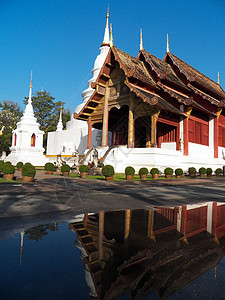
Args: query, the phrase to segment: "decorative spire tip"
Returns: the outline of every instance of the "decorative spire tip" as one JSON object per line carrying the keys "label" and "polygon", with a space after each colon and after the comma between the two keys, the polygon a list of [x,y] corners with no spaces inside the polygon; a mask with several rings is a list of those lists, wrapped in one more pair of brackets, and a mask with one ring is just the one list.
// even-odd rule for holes
{"label": "decorative spire tip", "polygon": [[218,73],[218,84],[220,85],[219,72]]}
{"label": "decorative spire tip", "polygon": [[166,52],[170,52],[169,47],[169,37],[167,32],[167,47]]}
{"label": "decorative spire tip", "polygon": [[30,88],[32,88],[32,69],[31,71],[31,75],[30,84]]}
{"label": "decorative spire tip", "polygon": [[140,51],[144,50],[143,49],[143,41],[142,32],[142,28],[140,28]]}

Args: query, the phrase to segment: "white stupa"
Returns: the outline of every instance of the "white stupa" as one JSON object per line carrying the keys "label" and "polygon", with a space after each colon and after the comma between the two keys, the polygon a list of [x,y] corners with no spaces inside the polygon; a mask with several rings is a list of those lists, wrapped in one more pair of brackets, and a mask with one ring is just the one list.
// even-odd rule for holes
{"label": "white stupa", "polygon": [[[66,155],[70,155],[77,149],[81,155],[87,148],[87,143],[88,127],[87,122],[75,119],[74,118],[72,113],[71,120],[66,123],[66,130],[62,130],[57,128],[56,132],[48,132],[47,149],[47,155],[55,155],[59,154]],[[109,27],[109,9],[107,10],[106,23],[103,41],[100,48],[100,53],[96,58],[92,72],[93,77],[88,81],[88,88],[83,91],[81,95],[83,99],[82,103],[75,108],[75,113],[79,113],[85,104],[90,98],[94,91],[91,87],[91,83],[95,82],[101,69],[103,65],[110,48]],[[101,142],[101,131],[96,129],[92,129],[92,146],[100,146]]]}
{"label": "white stupa", "polygon": [[44,150],[43,145],[43,138],[44,132],[39,129],[40,125],[38,124],[37,120],[34,115],[31,97],[32,93],[32,72],[31,77],[29,95],[28,104],[27,104],[23,115],[21,119],[17,124],[17,128],[13,132],[12,141],[12,145],[10,148],[10,154],[6,157],[6,161],[10,161],[14,165],[20,161],[24,163],[29,162],[35,166],[44,166],[48,160],[43,154]]}

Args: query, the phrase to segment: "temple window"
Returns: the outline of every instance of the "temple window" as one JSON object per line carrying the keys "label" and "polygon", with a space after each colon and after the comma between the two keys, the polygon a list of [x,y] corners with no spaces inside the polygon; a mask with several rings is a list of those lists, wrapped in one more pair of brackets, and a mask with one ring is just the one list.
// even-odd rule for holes
{"label": "temple window", "polygon": [[14,139],[14,146],[16,146],[17,140],[17,134],[15,132]]}
{"label": "temple window", "polygon": [[209,125],[208,116],[204,114],[203,113],[193,109],[193,110],[189,119],[189,142],[200,144],[208,146],[209,144]]}
{"label": "temple window", "polygon": [[36,137],[34,133],[33,133],[31,137],[31,147],[35,147],[35,143]]}

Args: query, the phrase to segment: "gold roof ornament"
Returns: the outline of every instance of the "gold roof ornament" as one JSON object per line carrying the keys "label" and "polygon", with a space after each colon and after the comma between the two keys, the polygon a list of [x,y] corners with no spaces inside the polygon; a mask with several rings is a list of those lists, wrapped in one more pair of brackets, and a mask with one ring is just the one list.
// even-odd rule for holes
{"label": "gold roof ornament", "polygon": [[112,25],[110,22],[110,47],[114,46],[113,45],[113,36],[112,29]]}
{"label": "gold roof ornament", "polygon": [[108,5],[106,19],[107,19],[106,22],[106,27],[104,28],[109,28],[109,3]]}
{"label": "gold roof ornament", "polygon": [[169,49],[169,37],[167,32],[167,45],[166,52],[170,52]]}
{"label": "gold roof ornament", "polygon": [[142,32],[142,28],[140,28],[140,51],[144,50],[143,49],[143,41]]}
{"label": "gold roof ornament", "polygon": [[219,75],[219,71],[218,74],[218,84],[220,85]]}

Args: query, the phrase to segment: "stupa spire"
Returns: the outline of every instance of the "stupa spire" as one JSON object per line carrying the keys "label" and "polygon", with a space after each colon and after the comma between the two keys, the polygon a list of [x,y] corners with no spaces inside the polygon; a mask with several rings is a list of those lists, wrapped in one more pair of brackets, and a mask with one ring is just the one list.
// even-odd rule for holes
{"label": "stupa spire", "polygon": [[62,115],[62,104],[61,102],[60,114],[59,121],[57,125],[57,130],[55,131],[62,131],[63,130]]}
{"label": "stupa spire", "polygon": [[31,104],[32,100],[31,101],[32,89],[32,71],[31,69],[31,73],[30,86],[29,95],[28,104]]}
{"label": "stupa spire", "polygon": [[218,71],[218,84],[220,84],[219,73]]}
{"label": "stupa spire", "polygon": [[106,24],[105,29],[103,42],[102,42],[101,46],[105,46],[109,45],[108,46],[110,45],[109,32],[109,4],[108,6],[106,18]]}
{"label": "stupa spire", "polygon": [[169,37],[167,32],[167,45],[166,52],[170,52],[169,47]]}
{"label": "stupa spire", "polygon": [[113,45],[113,36],[112,29],[112,25],[110,22],[110,47],[114,46]]}
{"label": "stupa spire", "polygon": [[142,32],[142,28],[140,28],[140,51],[144,50],[143,49],[143,41]]}

